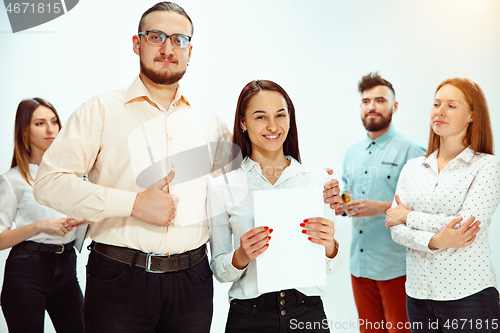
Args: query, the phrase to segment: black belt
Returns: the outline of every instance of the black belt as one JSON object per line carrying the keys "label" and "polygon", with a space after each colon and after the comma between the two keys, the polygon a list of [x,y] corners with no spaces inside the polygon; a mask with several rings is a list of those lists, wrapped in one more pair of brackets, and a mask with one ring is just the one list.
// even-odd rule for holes
{"label": "black belt", "polygon": [[147,254],[141,251],[99,243],[94,243],[93,248],[96,252],[104,256],[122,263],[130,265],[133,263],[136,256],[137,255],[135,266],[143,268],[148,272],[155,273],[175,272],[192,267],[197,264],[206,257],[206,244],[203,245],[197,249],[179,254],[173,255],[151,253]]}
{"label": "black belt", "polygon": [[49,252],[59,254],[61,254],[68,251],[73,247],[74,243],[74,241],[64,244],[49,244],[41,243],[30,241],[24,241],[14,246],[14,248],[23,248],[32,250],[37,251]]}

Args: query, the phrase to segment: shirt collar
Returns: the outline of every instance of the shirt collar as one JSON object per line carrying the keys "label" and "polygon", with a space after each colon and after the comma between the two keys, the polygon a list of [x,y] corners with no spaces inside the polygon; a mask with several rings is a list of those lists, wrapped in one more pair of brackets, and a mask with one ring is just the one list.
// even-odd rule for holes
{"label": "shirt collar", "polygon": [[244,171],[245,173],[249,173],[252,169],[256,168],[259,171],[261,171],[260,165],[247,156],[243,161],[241,167]]}
{"label": "shirt collar", "polygon": [[[470,164],[472,159],[475,155],[474,151],[470,146],[466,148],[457,156],[453,160],[460,159],[468,164]],[[437,160],[438,149],[437,149],[428,157],[424,159],[423,164],[427,165],[428,166],[432,166]]]}
{"label": "shirt collar", "polygon": [[475,155],[475,153],[473,149],[469,146],[460,153],[460,154],[456,157],[461,159],[465,162],[469,164],[470,164],[472,159]]}
{"label": "shirt collar", "polygon": [[437,148],[433,153],[423,160],[422,164],[423,164],[429,167],[436,163],[438,150]]}
{"label": "shirt collar", "polygon": [[[125,96],[125,104],[126,104],[138,98],[143,98],[147,100],[151,103],[155,105],[156,107],[162,111],[167,111],[158,103],[156,103],[140,78],[139,74],[127,90]],[[173,103],[177,105],[182,103],[189,106],[190,104],[185,97],[179,84],[174,98]]]}
{"label": "shirt collar", "polygon": [[374,140],[372,140],[367,134],[367,138],[365,140],[366,145],[366,149],[368,149],[375,141],[375,146],[380,147],[378,148],[383,149],[389,142],[394,136],[396,132],[393,125],[391,125],[388,131],[378,138]]}
{"label": "shirt collar", "polygon": [[[241,167],[244,171],[245,173],[249,173],[251,171],[255,168],[258,172],[262,172],[260,165],[249,157],[247,155],[243,161]],[[286,168],[285,169],[285,170],[289,169],[295,171],[295,173],[303,172],[307,171],[307,168],[300,164],[300,163],[290,156],[285,156],[287,159],[291,161],[290,165]]]}

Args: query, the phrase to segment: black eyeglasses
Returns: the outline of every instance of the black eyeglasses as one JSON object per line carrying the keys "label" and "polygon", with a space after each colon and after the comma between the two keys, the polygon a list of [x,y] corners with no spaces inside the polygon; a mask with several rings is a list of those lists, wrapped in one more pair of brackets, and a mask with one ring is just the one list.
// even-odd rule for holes
{"label": "black eyeglasses", "polygon": [[142,31],[137,34],[140,35],[145,35],[148,42],[157,46],[161,46],[165,43],[168,38],[171,38],[172,46],[176,48],[186,48],[190,45],[191,37],[189,36],[180,34],[176,34],[168,35],[161,31],[152,30],[148,31]]}

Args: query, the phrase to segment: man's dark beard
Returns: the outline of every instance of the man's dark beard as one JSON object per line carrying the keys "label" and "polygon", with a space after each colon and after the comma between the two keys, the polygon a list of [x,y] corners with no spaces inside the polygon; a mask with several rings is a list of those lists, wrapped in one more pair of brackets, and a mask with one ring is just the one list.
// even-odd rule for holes
{"label": "man's dark beard", "polygon": [[[385,129],[390,126],[392,120],[393,108],[393,106],[390,111],[390,114],[386,117],[383,116],[378,113],[381,117],[381,121],[379,122],[373,121],[377,119],[378,118],[372,119],[374,118],[368,118],[365,116],[362,120],[364,126],[366,130],[372,132],[376,132]],[[370,114],[369,112],[367,115]]]}
{"label": "man's dark beard", "polygon": [[140,61],[140,67],[141,73],[142,73],[150,80],[154,83],[157,84],[166,85],[170,85],[176,83],[181,80],[186,71],[186,70],[172,74],[164,73],[160,73],[156,72],[153,70],[144,66],[142,61]]}

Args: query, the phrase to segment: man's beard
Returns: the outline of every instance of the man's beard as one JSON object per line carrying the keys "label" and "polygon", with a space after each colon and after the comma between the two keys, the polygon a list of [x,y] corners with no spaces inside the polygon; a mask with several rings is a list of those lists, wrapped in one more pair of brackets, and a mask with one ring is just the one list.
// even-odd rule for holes
{"label": "man's beard", "polygon": [[[369,118],[367,117],[371,112],[367,113],[362,119],[363,124],[366,130],[372,132],[376,132],[387,128],[390,126],[392,119],[393,110],[394,108],[392,107],[388,116],[386,117],[382,116],[380,113],[376,113],[382,118]],[[379,121],[375,121],[378,120],[379,119]]]}
{"label": "man's beard", "polygon": [[[154,71],[153,69],[146,67],[143,63],[141,58],[140,63],[140,69],[141,73],[145,75],[151,81],[156,84],[165,85],[170,85],[176,83],[181,80],[186,71],[186,69],[183,71],[170,74],[167,72],[162,73]],[[157,60],[159,59],[155,59],[155,61]]]}

